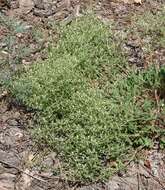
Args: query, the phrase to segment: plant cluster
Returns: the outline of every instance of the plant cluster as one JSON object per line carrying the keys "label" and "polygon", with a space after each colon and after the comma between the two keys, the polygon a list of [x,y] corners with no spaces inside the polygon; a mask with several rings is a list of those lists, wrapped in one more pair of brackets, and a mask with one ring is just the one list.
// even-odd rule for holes
{"label": "plant cluster", "polygon": [[8,85],[13,96],[28,107],[37,110],[36,121],[36,126],[33,130],[33,134],[36,140],[40,143],[44,143],[57,153],[62,162],[60,170],[70,179],[74,180],[89,181],[93,181],[107,178],[127,160],[135,149],[141,146],[146,147],[150,147],[153,145],[155,138],[163,136],[164,131],[155,125],[157,118],[157,104],[153,98],[154,90],[159,89],[161,82],[158,70],[152,67],[145,71],[134,71],[128,64],[120,49],[115,43],[112,32],[99,20],[91,16],[84,16],[73,21],[71,25],[61,27],[62,34],[56,47],[50,47],[49,52],[48,59],[40,63],[34,64],[27,72],[15,77]]}

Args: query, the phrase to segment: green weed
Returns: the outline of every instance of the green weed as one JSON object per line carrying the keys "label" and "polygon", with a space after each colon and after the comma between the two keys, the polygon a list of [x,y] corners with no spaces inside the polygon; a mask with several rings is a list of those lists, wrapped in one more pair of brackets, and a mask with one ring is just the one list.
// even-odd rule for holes
{"label": "green weed", "polygon": [[44,143],[54,151],[56,151],[62,163],[60,170],[67,179],[86,181],[93,181],[106,179],[127,160],[135,149],[142,146],[147,148],[152,147],[155,137],[163,136],[164,131],[154,125],[157,118],[156,110],[157,106],[153,97],[154,90],[160,88],[161,81],[159,76],[159,72],[153,67],[145,71],[139,73],[132,70],[128,65],[120,50],[115,44],[113,39],[113,35],[105,25],[95,18],[87,16],[76,20],[71,25],[62,27],[62,34],[57,46],[49,49],[49,54],[48,59],[41,63],[33,65],[32,68],[25,73],[15,77],[8,85],[13,97],[20,101],[28,107],[37,110],[36,120],[36,126],[33,131],[34,138],[40,143]]}

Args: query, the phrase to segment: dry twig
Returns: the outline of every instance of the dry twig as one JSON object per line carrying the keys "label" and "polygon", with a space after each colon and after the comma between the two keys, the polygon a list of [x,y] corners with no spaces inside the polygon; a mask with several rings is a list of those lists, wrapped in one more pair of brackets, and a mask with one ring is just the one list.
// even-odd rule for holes
{"label": "dry twig", "polygon": [[143,170],[144,168],[147,172],[153,179],[154,180],[161,185],[162,189],[165,189],[165,182],[161,181],[158,177],[153,174],[152,173],[149,169],[145,167],[141,164],[139,163],[143,168]]}
{"label": "dry twig", "polygon": [[27,175],[32,178],[41,182],[47,183],[45,180],[41,179],[30,174],[17,167],[2,160],[0,160],[0,163],[9,167],[12,168],[16,169],[18,172],[23,173],[26,175]]}

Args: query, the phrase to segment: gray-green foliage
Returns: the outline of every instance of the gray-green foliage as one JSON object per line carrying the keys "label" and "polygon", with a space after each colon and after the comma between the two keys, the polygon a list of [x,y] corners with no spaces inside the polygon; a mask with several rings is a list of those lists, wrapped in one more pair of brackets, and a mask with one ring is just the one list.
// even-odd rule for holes
{"label": "gray-green foliage", "polygon": [[43,36],[43,32],[39,32],[39,30],[36,26],[32,28],[28,24],[13,18],[11,18],[1,13],[0,14],[0,24],[2,31],[1,41],[0,46],[0,88],[2,88],[3,84],[7,82],[14,74],[14,73],[24,69],[23,62],[23,60],[28,60],[28,62],[35,58],[34,54],[38,51],[38,52],[41,51],[44,43]]}
{"label": "gray-green foliage", "polygon": [[[3,63],[5,65],[12,65],[21,63],[22,59],[23,59],[31,55],[31,53],[35,52],[37,48],[41,46],[43,42],[43,35],[37,28],[37,27],[30,29],[29,25],[27,23],[21,22],[16,19],[12,18],[10,18],[1,13],[0,14],[0,24],[4,30],[5,31],[3,35],[2,41],[3,47],[0,46],[0,50],[1,49],[9,54],[9,55],[6,60],[4,58]],[[34,47],[30,44],[36,44],[35,49],[34,51]],[[0,67],[1,65],[1,59],[0,61]]]}
{"label": "gray-green foliage", "polygon": [[132,69],[128,67],[127,63],[113,40],[113,36],[109,29],[96,19],[88,16],[74,21],[71,25],[62,27],[63,32],[56,48],[50,48],[49,56],[47,60],[42,63],[33,65],[29,71],[14,79],[9,85],[12,95],[27,106],[38,110],[36,126],[33,132],[34,136],[39,143],[44,143],[57,153],[62,162],[60,171],[63,171],[67,178],[85,181],[91,181],[108,178],[115,168],[110,164],[115,162],[120,165],[125,159],[129,159],[132,151],[139,146],[150,147],[153,143],[153,137],[162,135],[163,131],[155,127],[155,121],[157,116],[155,111],[157,106],[152,96],[154,90],[159,88],[160,84],[158,72],[154,67],[148,70],[140,73],[132,71]]}

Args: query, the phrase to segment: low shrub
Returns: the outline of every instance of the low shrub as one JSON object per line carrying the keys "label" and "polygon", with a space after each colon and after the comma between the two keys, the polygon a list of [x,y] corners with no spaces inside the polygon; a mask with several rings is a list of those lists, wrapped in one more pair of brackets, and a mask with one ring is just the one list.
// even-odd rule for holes
{"label": "low shrub", "polygon": [[157,104],[152,96],[154,90],[159,88],[160,84],[158,71],[153,67],[148,70],[140,73],[131,70],[121,52],[113,40],[113,36],[108,27],[103,25],[100,21],[92,17],[87,16],[74,21],[71,25],[62,27],[62,35],[57,47],[50,48],[49,56],[47,60],[42,63],[33,65],[32,68],[20,76],[16,76],[9,85],[10,90],[13,96],[27,106],[38,110],[36,126],[33,131],[35,139],[40,143],[44,143],[57,153],[62,162],[60,171],[71,180],[92,181],[108,178],[122,163],[131,157],[131,152],[139,146],[150,147],[154,144],[154,137],[163,135],[163,131],[155,126]]}

